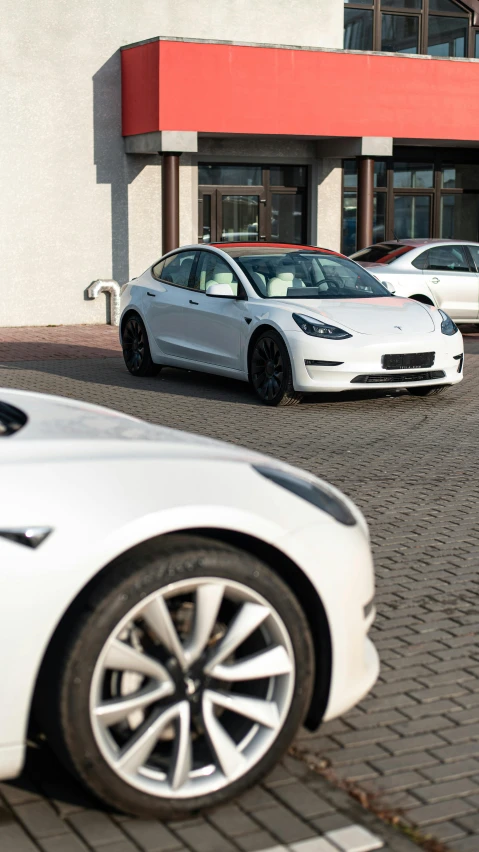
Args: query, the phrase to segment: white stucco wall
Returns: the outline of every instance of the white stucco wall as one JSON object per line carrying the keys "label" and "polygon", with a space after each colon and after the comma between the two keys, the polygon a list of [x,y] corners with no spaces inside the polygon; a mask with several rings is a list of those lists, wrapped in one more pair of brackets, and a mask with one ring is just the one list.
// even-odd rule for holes
{"label": "white stucco wall", "polygon": [[[217,0],[216,4],[187,0],[81,0],[65,3],[58,0],[3,0],[0,48],[0,102],[2,106],[2,127],[0,135],[0,325],[31,325],[105,322],[105,300],[86,301],[83,290],[96,278],[115,278],[121,283],[140,273],[161,251],[161,178],[160,157],[125,156],[121,131],[120,73],[119,46],[159,35],[333,47],[342,46],[343,0]],[[181,242],[196,240],[197,228],[196,170],[185,154],[181,168]]]}

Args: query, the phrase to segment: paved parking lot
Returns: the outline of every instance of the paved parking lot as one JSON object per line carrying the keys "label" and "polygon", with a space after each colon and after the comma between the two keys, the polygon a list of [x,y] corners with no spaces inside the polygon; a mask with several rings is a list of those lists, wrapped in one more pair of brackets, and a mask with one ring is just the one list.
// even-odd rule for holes
{"label": "paved parking lot", "polygon": [[[5,852],[29,852],[34,849],[63,852],[89,848],[115,852],[192,849],[198,852],[280,848],[309,852],[328,852],[336,846],[317,837],[358,822],[386,842],[384,849],[413,849],[402,835],[383,829],[333,785],[344,782],[377,808],[401,814],[424,835],[431,834],[457,852],[479,852],[479,411],[479,333],[466,334],[466,380],[446,394],[432,399],[413,398],[402,392],[392,396],[361,393],[310,399],[291,409],[269,409],[258,404],[245,385],[218,378],[166,369],[157,378],[137,380],[128,375],[119,356],[115,328],[0,329],[0,385],[54,393],[105,405],[159,423],[252,447],[306,468],[341,488],[360,505],[370,524],[376,564],[378,617],[372,634],[382,658],[381,678],[372,693],[358,708],[340,720],[324,725],[316,735],[301,734],[295,748],[302,759],[325,773],[329,780],[309,772],[298,782],[296,775],[308,772],[304,763],[289,758],[286,767],[232,810],[224,809],[206,820],[171,827],[169,837],[148,840],[148,827],[136,832],[130,823],[93,810],[42,749],[31,749],[27,772],[20,782],[0,787],[19,822],[0,815],[0,850],[3,827],[31,845],[5,846]],[[62,818],[63,835],[52,817]],[[374,848],[355,844],[346,850]],[[48,813],[55,824],[48,829]],[[312,837],[316,845],[302,845]]]}

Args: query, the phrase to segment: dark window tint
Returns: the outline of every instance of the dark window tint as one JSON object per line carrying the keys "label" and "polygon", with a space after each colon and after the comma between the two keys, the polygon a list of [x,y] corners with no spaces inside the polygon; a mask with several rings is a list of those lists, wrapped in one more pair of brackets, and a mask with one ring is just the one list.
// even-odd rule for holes
{"label": "dark window tint", "polygon": [[434,271],[448,271],[469,272],[469,263],[463,248],[457,245],[452,246],[436,246],[429,249],[428,256],[428,262],[427,269]]}
{"label": "dark window tint", "polygon": [[473,190],[479,190],[479,164],[459,164],[455,165],[445,165],[443,168],[443,175],[442,184],[443,188],[451,188]]}
{"label": "dark window tint", "polygon": [[344,254],[349,255],[356,250],[357,208],[357,196],[355,192],[350,192],[346,191],[343,195],[343,212],[342,245],[342,250]]}
{"label": "dark window tint", "polygon": [[427,238],[430,236],[431,224],[431,198],[428,196],[413,196],[401,195],[394,197],[394,225],[395,231],[402,239],[409,238]]}
{"label": "dark window tint", "polygon": [[373,11],[361,10],[346,7],[344,15],[344,48],[354,50],[373,50]]}
{"label": "dark window tint", "polygon": [[236,275],[231,267],[225,260],[215,253],[208,251],[201,251],[194,282],[194,288],[200,291],[207,291],[210,285],[215,284],[227,284],[231,289],[231,295],[236,297],[238,290],[238,280]]}
{"label": "dark window tint", "polygon": [[395,188],[432,188],[433,184],[434,168],[432,164],[394,162],[394,175],[393,184]]}
{"label": "dark window tint", "polygon": [[205,194],[203,196],[203,228],[202,241],[205,243],[211,243],[211,195]]}
{"label": "dark window tint", "polygon": [[388,52],[410,53],[414,54],[418,52],[419,25],[419,18],[416,16],[408,16],[388,14],[382,14],[382,50]]}
{"label": "dark window tint", "polygon": [[249,165],[245,165],[199,164],[198,171],[198,179],[199,185],[216,185],[239,186],[262,186],[262,171],[261,166]]}
{"label": "dark window tint", "polygon": [[173,284],[177,286],[187,287],[189,283],[191,273],[197,252],[192,251],[188,252],[184,251],[170,256],[165,259],[163,269],[161,273],[161,280],[167,283]]}
{"label": "dark window tint", "polygon": [[451,0],[429,0],[429,7],[430,11],[444,12],[448,12],[454,14],[459,14],[461,13],[466,14],[464,9],[460,5],[456,3]]}
{"label": "dark window tint", "polygon": [[462,194],[451,194],[443,195],[441,199],[441,217],[440,221],[441,233],[441,237],[448,239],[456,239],[477,241],[479,238],[479,194],[471,193],[466,193]]}
{"label": "dark window tint", "polygon": [[418,10],[422,9],[422,0],[383,0],[382,5],[383,8],[388,7],[401,9],[411,9]]}
{"label": "dark window tint", "polygon": [[428,257],[429,251],[423,252],[417,257],[412,261],[412,265],[416,268],[422,270],[427,269],[428,263]]}
{"label": "dark window tint", "polygon": [[428,53],[433,56],[456,57],[464,57],[466,53],[468,26],[467,20],[463,18],[455,18],[440,16],[430,15],[428,26]]}
{"label": "dark window tint", "polygon": [[344,186],[346,188],[357,188],[357,161],[354,159],[344,160],[344,170],[343,174]]}
{"label": "dark window tint", "polygon": [[474,263],[477,271],[479,272],[479,246],[475,246],[469,245],[468,248],[473,258]]}
{"label": "dark window tint", "polygon": [[306,186],[306,166],[270,166],[270,184],[273,186],[296,187],[302,187]]}
{"label": "dark window tint", "polygon": [[385,238],[386,209],[387,193],[374,193],[373,220],[373,239],[379,241],[384,240]]}
{"label": "dark window tint", "polygon": [[271,237],[272,241],[277,242],[298,244],[302,243],[304,203],[304,195],[301,194],[271,193]]}
{"label": "dark window tint", "polygon": [[387,186],[387,166],[386,161],[376,160],[374,164],[374,186],[380,188]]}

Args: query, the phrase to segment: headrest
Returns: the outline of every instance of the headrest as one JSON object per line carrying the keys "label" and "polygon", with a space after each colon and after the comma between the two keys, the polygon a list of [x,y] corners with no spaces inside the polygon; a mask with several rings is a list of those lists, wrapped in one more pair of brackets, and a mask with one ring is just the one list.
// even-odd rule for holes
{"label": "headrest", "polygon": [[233,281],[233,272],[222,272],[214,274],[213,278],[214,282],[218,283],[227,284],[231,284]]}
{"label": "headrest", "polygon": [[286,296],[288,288],[288,280],[283,280],[278,277],[272,279],[268,282],[267,289],[267,296]]}
{"label": "headrest", "polygon": [[292,272],[280,271],[276,273],[276,277],[284,281],[292,281],[294,277],[294,273]]}

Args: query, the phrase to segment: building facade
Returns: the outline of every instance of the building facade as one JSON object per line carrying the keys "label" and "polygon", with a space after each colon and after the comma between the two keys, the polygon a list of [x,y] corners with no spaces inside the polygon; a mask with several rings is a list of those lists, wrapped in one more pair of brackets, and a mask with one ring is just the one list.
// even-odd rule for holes
{"label": "building facade", "polygon": [[479,240],[479,0],[265,0],[200,4],[191,0],[83,0],[75,4],[3,0],[0,88],[3,117],[0,146],[2,169],[0,280],[0,326],[106,322],[104,299],[88,300],[86,290],[93,279],[112,278],[122,283],[139,274],[165,250],[180,244],[238,239],[309,243],[350,252],[371,242],[394,237],[446,236]]}

